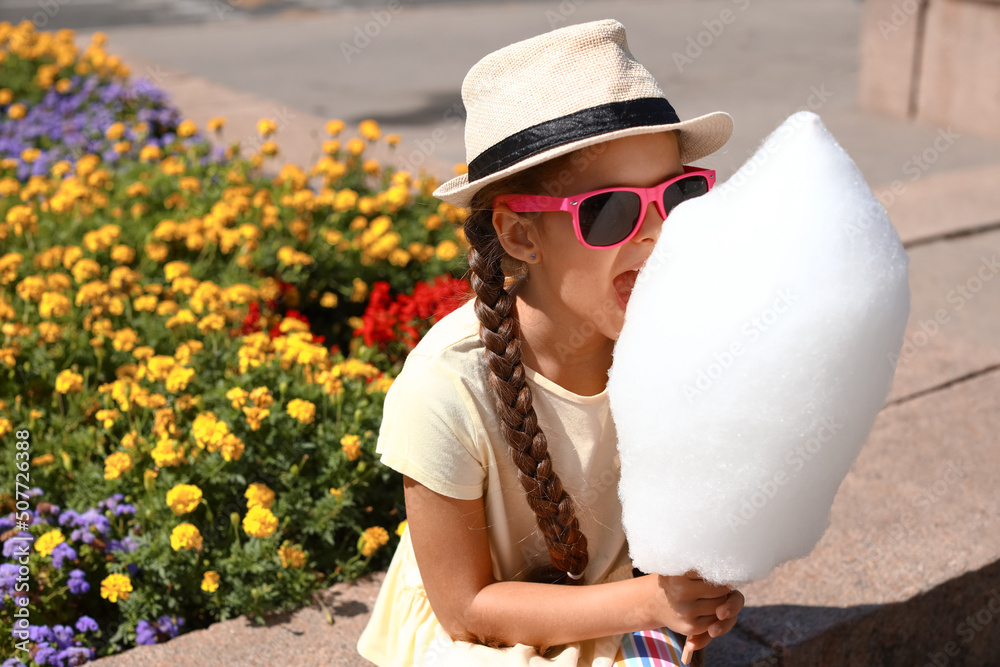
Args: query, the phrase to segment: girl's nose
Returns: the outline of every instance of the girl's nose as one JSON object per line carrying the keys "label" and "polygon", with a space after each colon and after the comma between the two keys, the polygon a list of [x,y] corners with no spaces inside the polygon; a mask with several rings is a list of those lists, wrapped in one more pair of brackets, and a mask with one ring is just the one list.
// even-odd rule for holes
{"label": "girl's nose", "polygon": [[632,240],[635,242],[641,242],[646,239],[650,239],[655,243],[658,239],[664,221],[657,208],[655,202],[651,202],[646,209],[644,217],[640,224],[640,228]]}

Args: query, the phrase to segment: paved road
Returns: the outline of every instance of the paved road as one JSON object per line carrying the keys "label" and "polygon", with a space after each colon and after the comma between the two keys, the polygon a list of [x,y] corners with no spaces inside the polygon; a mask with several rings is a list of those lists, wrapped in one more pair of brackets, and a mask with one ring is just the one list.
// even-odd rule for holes
{"label": "paved road", "polygon": [[[39,29],[53,30],[65,28],[81,30],[140,25],[167,25],[220,22],[232,18],[258,18],[302,11],[326,11],[385,8],[390,0],[4,0],[0,5],[0,20],[17,23],[25,19],[34,22]],[[460,5],[488,3],[493,0],[402,0],[409,5],[455,4]]]}

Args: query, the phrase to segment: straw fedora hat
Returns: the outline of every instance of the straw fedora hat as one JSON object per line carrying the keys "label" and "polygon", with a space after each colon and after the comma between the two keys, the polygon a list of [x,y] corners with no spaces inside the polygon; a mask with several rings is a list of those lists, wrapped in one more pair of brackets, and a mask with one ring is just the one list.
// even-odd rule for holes
{"label": "straw fedora hat", "polygon": [[469,71],[462,84],[462,98],[467,112],[465,138],[468,172],[445,182],[433,192],[434,196],[459,207],[468,207],[473,195],[483,186],[555,157],[587,146],[623,137],[677,129],[681,162],[686,164],[719,150],[732,134],[733,120],[726,112],[714,112],[682,122],[649,71],[635,60],[628,47],[624,26],[618,20],[606,19],[560,28],[504,47],[482,58]]}

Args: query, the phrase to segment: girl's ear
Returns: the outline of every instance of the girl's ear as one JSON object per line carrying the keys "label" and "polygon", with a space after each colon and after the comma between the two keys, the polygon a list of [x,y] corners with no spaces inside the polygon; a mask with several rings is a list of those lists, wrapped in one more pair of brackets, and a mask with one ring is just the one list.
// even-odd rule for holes
{"label": "girl's ear", "polygon": [[498,204],[493,210],[492,222],[500,242],[507,254],[514,258],[527,263],[537,262],[541,254],[536,225],[523,214],[512,212],[506,204]]}

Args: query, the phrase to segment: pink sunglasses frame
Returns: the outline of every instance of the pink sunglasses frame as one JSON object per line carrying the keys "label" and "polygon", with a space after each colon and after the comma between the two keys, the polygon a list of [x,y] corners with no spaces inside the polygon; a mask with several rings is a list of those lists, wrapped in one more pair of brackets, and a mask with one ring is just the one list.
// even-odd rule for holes
{"label": "pink sunglasses frame", "polygon": [[[571,213],[576,237],[583,246],[593,249],[613,249],[630,241],[638,232],[641,227],[650,203],[654,204],[661,217],[666,221],[667,215],[663,203],[663,193],[668,186],[680,180],[694,176],[702,176],[706,178],[709,192],[715,184],[716,174],[714,170],[685,165],[683,174],[672,178],[658,185],[648,188],[624,187],[610,187],[582,193],[568,197],[555,197],[540,195],[498,195],[493,202],[494,207],[502,203],[517,212],[566,211]],[[597,246],[587,243],[583,238],[579,216],[580,204],[588,197],[614,191],[632,192],[640,197],[642,214],[627,237],[614,245]]]}

